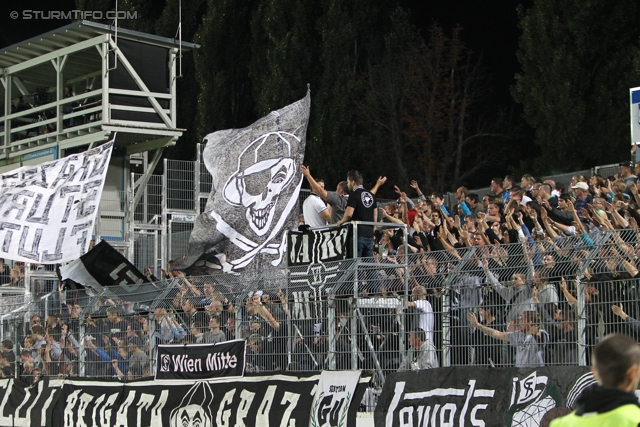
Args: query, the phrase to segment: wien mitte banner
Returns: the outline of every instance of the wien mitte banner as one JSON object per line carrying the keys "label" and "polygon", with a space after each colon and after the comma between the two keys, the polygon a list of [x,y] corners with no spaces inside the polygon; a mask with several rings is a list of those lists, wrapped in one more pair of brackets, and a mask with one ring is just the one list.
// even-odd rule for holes
{"label": "wien mitte banner", "polygon": [[158,366],[155,379],[178,380],[199,380],[226,377],[240,377],[244,375],[245,364],[246,340],[233,340],[225,342],[213,344],[167,345],[158,345]]}

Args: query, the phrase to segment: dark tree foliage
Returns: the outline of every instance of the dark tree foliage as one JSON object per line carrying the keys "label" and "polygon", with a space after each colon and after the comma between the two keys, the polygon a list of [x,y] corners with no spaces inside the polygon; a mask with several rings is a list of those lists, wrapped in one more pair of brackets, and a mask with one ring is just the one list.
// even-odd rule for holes
{"label": "dark tree foliage", "polygon": [[465,46],[462,40],[462,28],[456,27],[449,36],[435,23],[429,30],[429,36],[426,40],[414,39],[405,53],[407,79],[405,93],[407,104],[403,117],[406,124],[407,153],[414,159],[414,177],[423,183],[426,190],[445,191],[464,184],[478,171],[495,165],[495,159],[504,154],[504,141],[509,135],[506,121],[494,106],[485,105],[484,99],[488,92],[487,80],[479,58]]}
{"label": "dark tree foliage", "polygon": [[[310,84],[312,101],[305,162],[316,177],[324,178],[331,189],[351,168],[363,172],[366,186],[372,185],[379,175],[387,175],[390,181],[406,189],[410,179],[425,181],[427,186],[444,190],[472,177],[479,170],[479,157],[474,150],[485,147],[484,142],[469,144],[469,137],[478,132],[479,114],[465,102],[476,102],[480,94],[475,85],[470,96],[464,92],[464,76],[470,66],[461,63],[472,58],[463,54],[456,65],[456,90],[462,91],[453,108],[445,92],[437,94],[438,102],[430,105],[428,81],[415,78],[416,70],[429,66],[426,57],[410,57],[417,47],[433,45],[433,32],[423,38],[411,23],[408,10],[398,7],[398,0],[321,0],[317,1],[281,0],[182,0],[182,39],[199,44],[200,49],[183,54],[182,76],[178,81],[178,127],[187,129],[176,146],[165,153],[172,158],[194,159],[196,145],[206,134],[219,130],[246,126],[269,112],[302,98]],[[177,36],[179,0],[126,0],[119,3],[119,10],[138,11],[138,20],[118,22],[124,27],[172,38]],[[77,7],[87,10],[115,10],[115,0],[76,0]],[[423,107],[446,118],[437,133],[424,132],[425,120]],[[449,69],[430,78],[443,79],[442,88],[452,83]],[[381,191],[393,195],[392,186]],[[463,47],[462,40],[456,39],[457,46]]]}
{"label": "dark tree foliage", "polygon": [[198,107],[196,132],[202,137],[211,132],[217,130],[247,126],[257,118],[255,114],[255,102],[252,95],[252,83],[249,75],[252,41],[250,21],[259,1],[253,0],[209,0],[207,10],[194,41],[202,46],[194,53],[199,91],[197,99]]}
{"label": "dark tree foliage", "polygon": [[523,70],[516,77],[517,82],[512,89],[513,97],[524,106],[524,119],[535,129],[535,142],[543,153],[535,160],[536,172],[569,171],[617,161],[625,157],[629,147],[629,88],[640,85],[640,53],[639,49],[640,29],[637,24],[640,10],[640,5],[634,0],[609,1],[605,0],[536,0],[530,9],[519,8],[521,35],[518,57]]}

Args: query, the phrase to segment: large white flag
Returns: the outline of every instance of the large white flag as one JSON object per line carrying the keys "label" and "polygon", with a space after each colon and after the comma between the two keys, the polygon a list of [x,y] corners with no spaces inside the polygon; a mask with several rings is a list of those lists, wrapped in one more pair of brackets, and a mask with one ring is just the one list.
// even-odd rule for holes
{"label": "large white flag", "polygon": [[71,261],[78,258],[87,251],[95,221],[113,146],[113,141],[99,147],[40,165],[23,167],[0,175],[0,256],[13,260],[36,263],[49,264]]}
{"label": "large white flag", "polygon": [[174,268],[184,270],[191,266],[190,274],[210,274],[217,269],[232,272],[247,269],[259,270],[279,265],[283,260],[286,247],[286,231],[296,226],[298,219],[297,204],[302,178],[299,168],[303,161],[310,107],[310,93],[306,97],[277,111],[272,112],[246,128],[219,131],[205,136],[206,146],[203,153],[205,166],[212,176],[212,188],[204,211],[197,219],[190,237],[188,252],[183,260],[177,259]]}

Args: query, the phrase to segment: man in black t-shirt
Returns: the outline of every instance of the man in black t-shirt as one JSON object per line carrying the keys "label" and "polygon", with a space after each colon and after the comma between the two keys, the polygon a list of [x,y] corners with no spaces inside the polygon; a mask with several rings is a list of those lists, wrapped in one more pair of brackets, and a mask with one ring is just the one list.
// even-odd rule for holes
{"label": "man in black t-shirt", "polygon": [[[375,195],[364,189],[362,175],[357,171],[353,170],[348,172],[347,178],[347,182],[350,192],[346,209],[343,218],[337,222],[338,227],[349,220],[360,221],[377,222],[377,207]],[[358,225],[357,229],[358,257],[373,257],[374,241],[374,226],[370,225]]]}

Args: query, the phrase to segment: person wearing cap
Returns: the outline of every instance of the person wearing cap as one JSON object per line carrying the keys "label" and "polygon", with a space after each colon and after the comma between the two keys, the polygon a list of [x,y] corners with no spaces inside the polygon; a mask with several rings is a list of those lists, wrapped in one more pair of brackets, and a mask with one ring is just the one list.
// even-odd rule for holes
{"label": "person wearing cap", "polygon": [[582,209],[587,207],[587,205],[592,203],[593,199],[589,191],[589,186],[585,181],[580,181],[571,187],[574,191],[576,200],[574,204],[575,209],[579,217],[583,222],[584,220],[582,213]]}
{"label": "person wearing cap", "polygon": [[597,381],[597,385],[592,385],[581,392],[575,403],[575,410],[566,416],[552,420],[550,427],[571,427],[584,426],[613,427],[636,427],[640,425],[640,406],[635,392],[640,382],[640,348],[637,342],[629,337],[617,334],[612,334],[607,336],[596,345],[593,352],[591,370]]}
{"label": "person wearing cap", "polygon": [[618,165],[620,166],[619,175],[620,179],[624,181],[627,187],[633,183],[637,183],[637,176],[633,174],[634,166],[633,162],[622,162]]}

